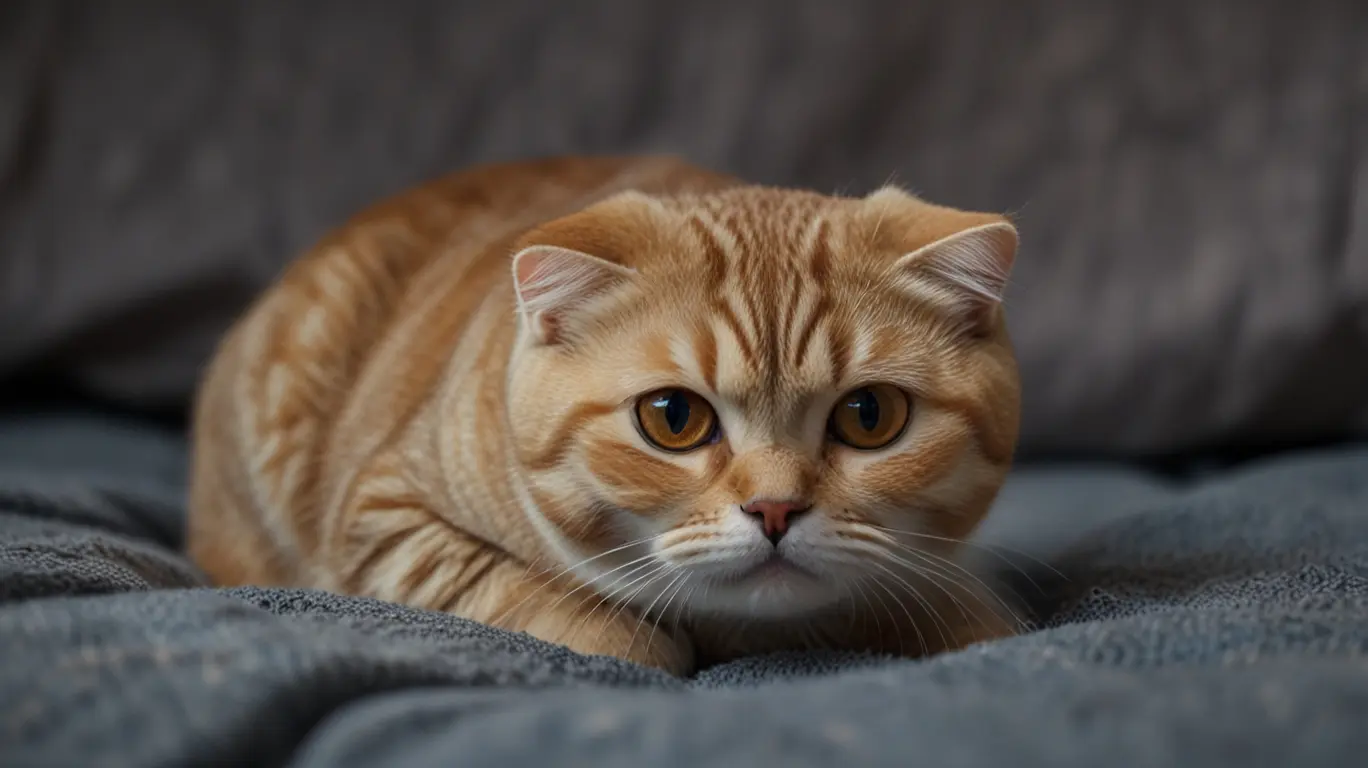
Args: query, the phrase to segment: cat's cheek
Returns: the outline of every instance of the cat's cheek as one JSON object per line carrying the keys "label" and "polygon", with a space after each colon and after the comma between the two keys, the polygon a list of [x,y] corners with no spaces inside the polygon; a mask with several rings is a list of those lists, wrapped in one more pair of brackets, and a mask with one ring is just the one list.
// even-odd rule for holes
{"label": "cat's cheek", "polygon": [[730,539],[746,531],[748,521],[736,519],[741,517],[736,505],[716,493],[706,493],[695,499],[691,499],[683,505],[685,512],[672,521],[675,528],[680,531],[708,531],[717,535]]}
{"label": "cat's cheek", "polygon": [[696,492],[697,480],[687,469],[666,458],[613,438],[589,438],[581,453],[584,468],[617,505],[639,514],[648,515],[654,510],[669,509]]}

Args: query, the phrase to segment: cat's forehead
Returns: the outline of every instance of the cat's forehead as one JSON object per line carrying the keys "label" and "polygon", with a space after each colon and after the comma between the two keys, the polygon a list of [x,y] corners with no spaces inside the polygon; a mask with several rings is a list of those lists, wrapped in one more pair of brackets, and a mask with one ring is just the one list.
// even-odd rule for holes
{"label": "cat's forehead", "polygon": [[852,259],[862,242],[849,236],[847,201],[811,193],[748,187],[675,203],[675,212],[687,218],[695,259],[673,260],[654,273],[669,276],[650,290],[649,311],[641,320],[669,335],[670,365],[687,368],[712,391],[723,397],[756,406],[766,401],[796,401],[846,383],[871,353],[881,302],[890,292]]}
{"label": "cat's forehead", "polygon": [[880,299],[877,291],[868,292],[861,302],[837,296],[810,280],[796,277],[769,284],[736,280],[720,290],[664,304],[655,303],[655,311],[640,316],[632,325],[639,353],[626,356],[637,369],[648,369],[653,381],[662,385],[683,385],[730,404],[751,419],[760,419],[777,425],[786,423],[819,402],[867,380],[904,380],[917,374],[917,350],[931,351],[921,332],[923,321],[912,315],[902,315],[902,322],[890,322],[888,313],[879,311]]}
{"label": "cat's forehead", "polygon": [[654,382],[685,384],[776,424],[787,422],[821,398],[833,398],[843,390],[873,380],[909,381],[917,378],[918,360],[934,349],[938,318],[892,284],[859,215],[858,201],[793,191],[750,187],[666,203],[683,227],[643,267],[643,293],[617,327],[642,340],[640,354],[630,355],[634,367],[650,367]]}
{"label": "cat's forehead", "polygon": [[683,209],[691,209],[749,217],[754,224],[762,225],[768,222],[780,222],[791,219],[805,219],[813,214],[828,211],[841,200],[807,191],[754,186],[733,188],[695,197],[678,199]]}
{"label": "cat's forehead", "polygon": [[696,198],[688,198],[675,201],[675,210],[693,225],[702,224],[729,247],[728,256],[735,258],[763,258],[769,261],[799,256],[810,246],[814,229],[825,225],[829,236],[842,229],[843,201],[814,193],[759,187],[743,187]]}

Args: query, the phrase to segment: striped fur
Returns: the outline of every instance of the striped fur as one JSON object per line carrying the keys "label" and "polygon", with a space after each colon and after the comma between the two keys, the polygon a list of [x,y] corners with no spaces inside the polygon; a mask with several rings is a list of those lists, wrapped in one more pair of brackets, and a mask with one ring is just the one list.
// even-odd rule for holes
{"label": "striped fur", "polygon": [[[424,186],[362,213],[297,261],[228,334],[206,374],[196,406],[189,549],[217,583],[302,585],[370,596],[463,615],[594,653],[614,654],[682,674],[698,661],[796,647],[855,648],[918,656],[1012,631],[1004,607],[955,561],[959,543],[985,514],[1010,464],[1017,431],[1019,382],[998,301],[1016,251],[1016,231],[1000,216],[943,209],[889,187],[859,199],[751,186],[665,158],[558,159],[478,168]],[[864,453],[829,438],[827,418],[841,394],[869,383],[889,383],[913,394],[911,426],[888,448]],[[686,454],[652,448],[633,425],[633,404],[642,394],[665,387],[688,388],[710,401],[722,425],[719,439]],[[810,507],[775,550],[740,506],[757,499],[799,500]],[[756,568],[776,552],[801,571]]]}

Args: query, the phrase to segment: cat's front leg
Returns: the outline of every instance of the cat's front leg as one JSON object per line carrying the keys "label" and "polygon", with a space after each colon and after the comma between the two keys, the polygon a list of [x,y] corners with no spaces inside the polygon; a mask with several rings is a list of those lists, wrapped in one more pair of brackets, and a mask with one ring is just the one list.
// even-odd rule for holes
{"label": "cat's front leg", "polygon": [[601,598],[586,588],[538,577],[526,564],[479,538],[470,535],[435,514],[414,497],[385,496],[360,498],[348,511],[346,530],[333,551],[329,571],[337,581],[323,586],[346,593],[363,595],[461,616],[512,631],[524,631],[543,640],[564,645],[582,654],[615,656],[682,676],[693,670],[694,658],[691,644],[668,623],[643,619],[632,609]]}
{"label": "cat's front leg", "polygon": [[517,563],[511,573],[496,575],[495,579],[510,578],[509,584],[493,593],[501,595],[500,603],[472,607],[474,614],[490,614],[481,621],[516,631],[524,631],[538,638],[564,645],[581,654],[614,656],[680,676],[690,673],[695,665],[694,649],[687,634],[668,620],[658,621],[580,588],[536,582],[525,577],[527,568]]}

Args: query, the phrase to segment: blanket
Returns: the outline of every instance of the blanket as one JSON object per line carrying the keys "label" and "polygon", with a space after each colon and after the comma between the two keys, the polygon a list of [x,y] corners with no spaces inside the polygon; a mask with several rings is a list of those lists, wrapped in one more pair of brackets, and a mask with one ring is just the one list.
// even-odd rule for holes
{"label": "blanket", "polygon": [[1026,559],[991,543],[1037,624],[1028,634],[918,661],[851,655],[784,654],[725,663],[681,680],[610,658],[579,656],[560,647],[461,619],[370,600],[288,589],[213,589],[177,551],[182,517],[179,439],[116,433],[104,443],[29,426],[0,430],[0,765],[32,765],[477,766],[918,765],[941,766],[1338,766],[1368,755],[1368,486],[1368,446],[1302,452],[1210,473],[1187,483],[1107,479],[1092,467],[1021,468],[994,516],[1017,514],[1020,530],[1054,526],[1072,533]]}

